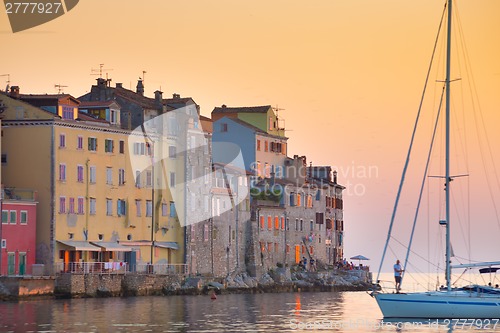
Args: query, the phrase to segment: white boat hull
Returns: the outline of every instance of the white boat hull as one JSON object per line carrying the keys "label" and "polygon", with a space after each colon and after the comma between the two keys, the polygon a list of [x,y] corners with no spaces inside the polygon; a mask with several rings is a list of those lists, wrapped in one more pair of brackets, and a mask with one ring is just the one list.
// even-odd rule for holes
{"label": "white boat hull", "polygon": [[411,318],[434,319],[495,319],[500,318],[500,295],[493,296],[483,295],[479,297],[474,293],[459,291],[454,291],[448,292],[444,291],[442,292],[433,292],[389,294],[379,293],[375,293],[374,296],[383,314],[384,318]]}

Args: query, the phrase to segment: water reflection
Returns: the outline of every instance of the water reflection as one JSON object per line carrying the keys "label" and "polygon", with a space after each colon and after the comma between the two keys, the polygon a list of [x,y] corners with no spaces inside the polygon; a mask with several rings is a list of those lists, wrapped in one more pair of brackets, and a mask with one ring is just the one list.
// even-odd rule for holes
{"label": "water reflection", "polygon": [[[11,303],[0,303],[0,332],[265,332],[323,332],[327,331],[346,332],[388,332],[409,331],[414,332],[451,331],[449,327],[444,326],[434,327],[428,325],[416,326],[410,328],[381,321],[381,314],[374,300],[364,292],[328,293],[317,293],[248,294],[228,295],[219,295],[215,301],[208,296],[189,296],[147,297],[94,299],[52,300]],[[463,328],[460,332],[472,332],[478,330]]]}

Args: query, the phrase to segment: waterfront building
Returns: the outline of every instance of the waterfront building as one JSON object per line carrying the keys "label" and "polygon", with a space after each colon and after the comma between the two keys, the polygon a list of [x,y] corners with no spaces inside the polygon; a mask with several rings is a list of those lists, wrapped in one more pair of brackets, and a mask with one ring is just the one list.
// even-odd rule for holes
{"label": "waterfront building", "polygon": [[[154,172],[153,154],[162,156],[168,148],[167,144],[154,145],[148,138],[120,127],[118,122],[114,124],[89,112],[78,112],[79,102],[73,105],[73,119],[65,118],[58,113],[28,104],[16,98],[15,92],[13,96],[1,96],[7,107],[2,125],[3,137],[2,144],[3,168],[2,181],[6,187],[33,188],[38,192],[39,209],[37,215],[37,263],[45,264],[49,270],[54,267],[67,267],[67,263],[90,262],[127,262],[131,268],[146,263],[163,264],[184,263],[184,233],[178,221],[175,206],[167,189],[163,185],[156,189],[153,184],[163,184],[162,172]],[[133,169],[132,159],[144,161],[145,168],[139,170]],[[175,181],[175,170],[170,168],[171,177]],[[116,108],[113,103],[102,107]]]}
{"label": "waterfront building", "polygon": [[1,209],[2,213],[1,230],[1,246],[0,275],[32,275],[32,267],[35,262],[36,245],[37,211],[36,193],[32,190],[15,188],[2,188],[2,205]]}

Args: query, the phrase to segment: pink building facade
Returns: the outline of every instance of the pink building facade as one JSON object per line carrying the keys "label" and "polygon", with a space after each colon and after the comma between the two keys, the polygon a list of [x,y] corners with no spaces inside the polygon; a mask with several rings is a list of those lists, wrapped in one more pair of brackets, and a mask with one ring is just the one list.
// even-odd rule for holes
{"label": "pink building facade", "polygon": [[35,192],[30,190],[9,189],[5,188],[3,192],[1,204],[2,216],[0,229],[1,245],[0,275],[32,275],[32,265],[35,264],[36,244],[36,213],[37,205]]}

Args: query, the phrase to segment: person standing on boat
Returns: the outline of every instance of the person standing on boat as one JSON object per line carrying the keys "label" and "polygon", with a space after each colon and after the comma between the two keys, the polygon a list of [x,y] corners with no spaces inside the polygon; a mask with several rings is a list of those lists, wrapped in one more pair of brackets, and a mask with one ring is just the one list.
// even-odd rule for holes
{"label": "person standing on boat", "polygon": [[401,285],[402,274],[400,274],[404,271],[401,266],[399,260],[397,260],[395,265],[394,266],[394,273],[396,288],[396,293],[399,293]]}

